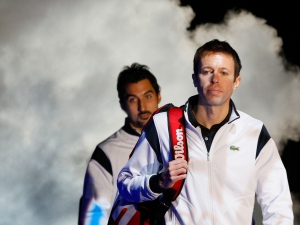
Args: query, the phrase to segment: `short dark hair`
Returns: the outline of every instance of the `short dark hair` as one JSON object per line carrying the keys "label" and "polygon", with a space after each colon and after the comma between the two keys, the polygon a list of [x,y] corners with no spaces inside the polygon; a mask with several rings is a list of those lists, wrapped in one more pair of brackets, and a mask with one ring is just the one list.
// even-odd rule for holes
{"label": "short dark hair", "polygon": [[126,85],[132,83],[136,83],[142,80],[147,79],[149,80],[154,89],[157,95],[160,91],[160,86],[158,85],[156,77],[149,71],[149,67],[148,66],[137,63],[132,63],[131,66],[124,66],[122,71],[119,74],[117,82],[117,87],[118,95],[120,103],[124,103],[126,96]]}
{"label": "short dark hair", "polygon": [[206,53],[211,52],[219,52],[230,55],[233,57],[235,64],[234,78],[236,79],[239,75],[242,68],[241,61],[236,51],[231,47],[229,43],[225,41],[221,41],[217,39],[213,39],[213,40],[207,42],[196,50],[193,61],[193,67],[195,75],[199,72],[198,69],[200,61],[200,60]]}

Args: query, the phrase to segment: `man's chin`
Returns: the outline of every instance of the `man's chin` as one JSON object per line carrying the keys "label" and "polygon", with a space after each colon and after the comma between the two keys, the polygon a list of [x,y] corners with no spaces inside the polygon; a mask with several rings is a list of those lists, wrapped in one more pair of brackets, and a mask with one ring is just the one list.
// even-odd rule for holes
{"label": "man's chin", "polygon": [[148,121],[148,119],[140,119],[137,124],[140,128],[143,128]]}

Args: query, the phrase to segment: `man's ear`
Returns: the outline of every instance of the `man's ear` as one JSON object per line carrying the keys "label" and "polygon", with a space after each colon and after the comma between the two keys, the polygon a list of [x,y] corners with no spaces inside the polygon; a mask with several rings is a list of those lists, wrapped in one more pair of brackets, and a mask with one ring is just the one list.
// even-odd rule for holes
{"label": "man's ear", "polygon": [[161,101],[161,95],[159,91],[157,95],[158,103],[158,105]]}
{"label": "man's ear", "polygon": [[240,75],[235,79],[233,88],[234,90],[238,88],[240,83],[241,79]]}

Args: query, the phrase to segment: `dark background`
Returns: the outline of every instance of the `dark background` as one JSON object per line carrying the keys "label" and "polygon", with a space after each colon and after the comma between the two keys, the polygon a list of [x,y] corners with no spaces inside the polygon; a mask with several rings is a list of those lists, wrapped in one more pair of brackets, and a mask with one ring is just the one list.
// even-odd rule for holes
{"label": "dark background", "polygon": [[[255,16],[265,19],[267,24],[275,28],[279,37],[282,38],[283,42],[282,50],[279,55],[284,59],[286,70],[299,71],[300,63],[299,50],[300,52],[299,13],[300,13],[299,8],[294,1],[274,2],[268,3],[261,1],[218,1],[212,0],[208,1],[190,0],[180,0],[180,6],[191,6],[195,14],[195,16],[187,29],[192,32],[198,25],[209,23],[216,23],[214,24],[222,23],[225,15],[229,10],[233,10],[237,11],[244,10],[251,12]],[[291,192],[300,200],[300,188],[299,175],[295,175],[300,168],[300,141],[288,140],[282,153],[282,159],[287,171],[288,178]],[[299,139],[300,137],[300,126],[299,128]],[[290,111],[294,109],[286,109]]]}

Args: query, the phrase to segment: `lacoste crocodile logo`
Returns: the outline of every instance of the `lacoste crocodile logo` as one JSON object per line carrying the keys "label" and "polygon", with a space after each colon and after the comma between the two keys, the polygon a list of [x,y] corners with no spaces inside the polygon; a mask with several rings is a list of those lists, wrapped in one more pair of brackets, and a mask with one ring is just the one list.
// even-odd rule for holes
{"label": "lacoste crocodile logo", "polygon": [[230,150],[236,151],[240,150],[238,149],[240,148],[233,145],[231,147],[230,145]]}

